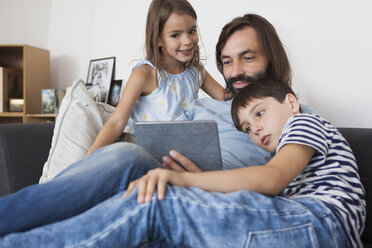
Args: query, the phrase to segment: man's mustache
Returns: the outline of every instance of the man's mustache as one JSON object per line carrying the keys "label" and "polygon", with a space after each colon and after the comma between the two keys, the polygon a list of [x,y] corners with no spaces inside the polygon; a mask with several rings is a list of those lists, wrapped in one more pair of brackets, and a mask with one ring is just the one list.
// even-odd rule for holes
{"label": "man's mustache", "polygon": [[237,77],[233,77],[228,79],[227,82],[228,85],[230,86],[234,85],[232,84],[238,81],[247,82],[248,82],[252,83],[256,81],[257,79],[257,77],[254,78],[250,76],[246,75],[238,75]]}
{"label": "man's mustache", "polygon": [[251,76],[242,74],[235,77],[232,77],[227,80],[226,81],[226,87],[231,93],[233,98],[236,95],[240,89],[235,89],[232,84],[238,81],[244,82],[251,83],[261,80],[261,79],[266,77],[266,73],[264,72],[260,72],[253,76]]}

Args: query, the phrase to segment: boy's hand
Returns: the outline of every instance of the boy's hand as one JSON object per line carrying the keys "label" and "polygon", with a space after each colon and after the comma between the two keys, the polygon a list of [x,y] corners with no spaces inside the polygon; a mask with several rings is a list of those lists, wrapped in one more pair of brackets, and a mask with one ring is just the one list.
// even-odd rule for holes
{"label": "boy's hand", "polygon": [[173,185],[186,186],[186,178],[185,180],[186,173],[181,173],[165,169],[158,168],[156,169],[150,170],[147,174],[136,180],[131,182],[128,187],[127,190],[123,196],[123,198],[127,198],[137,185],[138,186],[137,199],[138,203],[145,203],[143,202],[150,203],[156,187],[157,189],[157,194],[158,200],[164,199],[167,182],[168,183]]}
{"label": "boy's hand", "polygon": [[[193,172],[202,172],[202,170],[189,159],[180,153],[174,150],[169,151],[169,156],[164,156],[163,159],[163,166],[168,169],[179,172],[186,172],[184,171]],[[178,164],[175,162],[177,160]]]}

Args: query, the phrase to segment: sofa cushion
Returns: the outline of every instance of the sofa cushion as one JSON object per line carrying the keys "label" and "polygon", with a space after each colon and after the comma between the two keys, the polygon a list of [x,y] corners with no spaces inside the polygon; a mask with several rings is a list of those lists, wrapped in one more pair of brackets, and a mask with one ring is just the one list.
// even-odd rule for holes
{"label": "sofa cushion", "polygon": [[0,196],[15,192],[26,186],[37,183],[42,171],[42,164],[46,161],[52,138],[54,123],[34,123],[24,124],[18,123],[16,124],[0,124]]}
{"label": "sofa cushion", "polygon": [[372,143],[372,128],[338,128],[341,133],[345,138],[348,142],[356,158],[361,179],[361,180],[366,192],[366,200],[367,208],[366,225],[362,237],[364,243],[364,247],[372,247],[372,213],[368,210],[371,210],[372,202],[372,165],[371,167],[372,159],[371,147]]}
{"label": "sofa cushion", "polygon": [[42,175],[39,182],[42,183],[49,181],[64,169],[84,156],[92,144],[100,129],[113,112],[116,109],[108,104],[95,102],[89,94],[86,88],[83,80],[76,80],[67,90],[61,104],[54,129],[51,147],[48,158],[44,165]]}

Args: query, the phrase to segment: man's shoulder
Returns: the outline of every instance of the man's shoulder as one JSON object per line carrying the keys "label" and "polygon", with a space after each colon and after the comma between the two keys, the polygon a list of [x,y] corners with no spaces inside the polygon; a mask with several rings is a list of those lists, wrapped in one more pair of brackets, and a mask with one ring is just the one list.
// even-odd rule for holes
{"label": "man's shoulder", "polygon": [[210,98],[202,98],[192,101],[183,111],[183,118],[178,118],[185,119],[185,115],[189,120],[208,120],[213,119],[211,120],[218,119],[230,119],[230,112],[231,102],[220,101]]}
{"label": "man's shoulder", "polygon": [[226,111],[226,110],[230,111],[231,105],[231,101],[223,101],[217,100],[210,98],[202,98],[194,100],[190,105],[190,108],[196,108],[209,109],[219,111]]}

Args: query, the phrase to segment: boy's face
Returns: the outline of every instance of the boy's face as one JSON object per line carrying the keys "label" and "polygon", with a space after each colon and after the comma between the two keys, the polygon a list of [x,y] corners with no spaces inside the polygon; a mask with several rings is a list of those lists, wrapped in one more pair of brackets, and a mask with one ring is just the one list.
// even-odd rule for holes
{"label": "boy's face", "polygon": [[295,96],[288,93],[283,103],[278,102],[274,97],[257,98],[250,101],[246,108],[241,108],[238,112],[239,121],[243,131],[248,133],[256,145],[270,152],[274,153],[278,144],[283,127],[288,119],[295,114],[299,113],[300,106]]}

